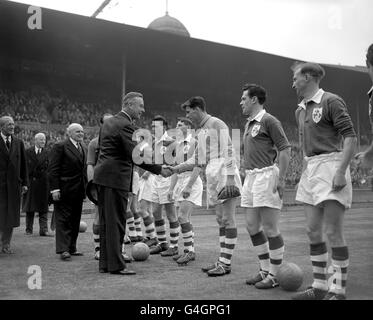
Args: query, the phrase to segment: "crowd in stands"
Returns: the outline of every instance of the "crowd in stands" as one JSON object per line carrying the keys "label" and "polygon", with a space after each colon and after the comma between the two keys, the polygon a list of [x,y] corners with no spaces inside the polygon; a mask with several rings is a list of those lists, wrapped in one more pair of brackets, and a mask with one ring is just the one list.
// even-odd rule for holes
{"label": "crowd in stands", "polygon": [[[68,124],[75,122],[82,124],[85,129],[89,126],[90,130],[86,130],[85,139],[86,144],[98,134],[98,122],[103,113],[108,112],[113,114],[117,113],[120,109],[119,105],[103,103],[85,102],[74,101],[61,94],[57,97],[53,97],[46,91],[40,90],[36,92],[32,92],[22,91],[14,92],[10,90],[0,89],[0,115],[12,115],[16,123],[25,122],[34,122],[38,124],[48,124],[48,129],[42,130],[37,126],[34,128],[16,127],[16,135],[23,140],[26,148],[33,144],[33,138],[36,133],[41,131],[45,133],[47,137],[47,146],[50,147],[56,142],[65,138],[65,130]],[[287,172],[286,181],[287,186],[294,187],[299,181],[302,171],[302,159],[298,144],[298,135],[297,128],[292,124],[283,121],[283,126],[286,134],[292,145],[291,157],[291,161]],[[353,160],[350,166],[353,185],[358,187],[371,185],[373,171],[361,170]],[[245,120],[241,115],[223,117],[231,129],[236,128],[243,128]],[[155,114],[154,108],[148,108],[152,111],[143,115],[143,118],[136,123],[137,126],[151,130],[151,121]],[[169,121],[169,127],[172,128],[176,126],[177,116],[182,116],[181,109],[179,114],[165,114],[159,110]],[[241,175],[243,179],[245,174],[241,165]]]}

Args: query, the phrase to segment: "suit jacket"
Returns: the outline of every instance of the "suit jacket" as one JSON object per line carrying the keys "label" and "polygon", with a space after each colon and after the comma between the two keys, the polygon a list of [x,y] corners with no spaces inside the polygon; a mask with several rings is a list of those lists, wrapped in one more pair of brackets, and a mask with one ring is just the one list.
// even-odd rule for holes
{"label": "suit jacket", "polygon": [[50,189],[51,191],[59,189],[61,194],[60,201],[71,203],[78,201],[82,201],[85,197],[85,189],[87,182],[86,159],[86,149],[84,145],[82,145],[83,155],[81,155],[77,148],[73,144],[69,139],[64,140],[64,141],[56,143],[53,147],[50,153],[49,166],[48,170]]}
{"label": "suit jacket", "polygon": [[28,186],[28,181],[27,168],[25,150],[23,142],[17,138],[13,136],[11,144],[10,151],[7,150],[4,140],[0,137],[0,230],[16,227],[20,226],[21,187],[22,186]]}
{"label": "suit jacket", "polygon": [[34,146],[26,150],[26,156],[28,172],[29,182],[30,183],[28,191],[24,196],[23,207],[23,212],[48,212],[49,187],[48,173],[49,159],[49,154],[45,147],[43,148],[40,154],[36,155]]}
{"label": "suit jacket", "polygon": [[[106,120],[101,128],[99,139],[99,157],[94,172],[94,183],[99,185],[122,190],[128,192],[132,191],[132,175],[133,167],[132,152],[138,142],[131,140],[136,127],[132,123],[128,116],[125,113],[121,112],[116,115]],[[155,174],[160,174],[161,170],[161,166],[152,164],[140,164],[138,166]]]}

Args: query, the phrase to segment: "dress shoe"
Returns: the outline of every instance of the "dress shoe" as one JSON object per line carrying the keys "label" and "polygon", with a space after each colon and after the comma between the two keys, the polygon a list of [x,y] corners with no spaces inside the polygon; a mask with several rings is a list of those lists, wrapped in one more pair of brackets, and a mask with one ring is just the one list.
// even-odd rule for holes
{"label": "dress shoe", "polygon": [[73,256],[81,256],[85,255],[81,252],[77,251],[73,252],[70,252],[70,255]]}
{"label": "dress shoe", "polygon": [[49,233],[50,232],[46,232],[38,234],[42,237],[54,237],[54,235]]}
{"label": "dress shoe", "polygon": [[100,268],[99,271],[99,273],[108,273],[108,270],[104,268]]}
{"label": "dress shoe", "polygon": [[14,252],[8,247],[3,247],[1,252],[5,254],[13,254]]}
{"label": "dress shoe", "polygon": [[62,260],[67,260],[71,258],[71,256],[69,252],[64,252],[60,254],[61,261]]}
{"label": "dress shoe", "polygon": [[130,270],[126,268],[126,269],[115,271],[111,271],[110,274],[125,275],[135,275],[136,273],[135,271],[131,270]]}

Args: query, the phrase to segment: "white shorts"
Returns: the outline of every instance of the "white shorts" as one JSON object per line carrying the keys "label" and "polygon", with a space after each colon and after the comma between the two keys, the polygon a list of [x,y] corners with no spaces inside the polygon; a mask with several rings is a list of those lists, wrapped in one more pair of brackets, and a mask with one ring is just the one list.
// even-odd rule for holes
{"label": "white shorts", "polygon": [[132,188],[132,192],[135,196],[136,195],[139,193],[139,188],[140,188],[139,184],[140,176],[139,178],[139,173],[136,171],[133,172]]}
{"label": "white shorts", "polygon": [[169,189],[171,181],[171,177],[165,178],[159,175],[154,175],[150,174],[147,180],[143,180],[145,179],[140,179],[139,201],[144,200],[160,204],[172,203],[168,200],[167,196]]}
{"label": "white shorts", "polygon": [[272,191],[276,181],[279,175],[279,169],[276,164],[272,166],[259,169],[245,170],[246,174],[245,178],[242,192],[241,197],[241,206],[251,208],[262,207],[266,207],[278,209],[282,209],[282,202],[277,191],[274,194]]}
{"label": "white shorts", "polygon": [[180,202],[185,201],[189,201],[193,203],[198,206],[202,206],[203,186],[203,185],[202,181],[200,177],[197,177],[197,178],[193,185],[191,189],[191,192],[189,197],[185,199],[183,197],[182,192],[187,185],[192,172],[188,171],[190,172],[185,172],[178,175],[178,180],[175,186],[174,192],[175,206],[179,206]]}
{"label": "white shorts", "polygon": [[[207,203],[210,205],[214,205],[222,203],[227,200],[219,200],[218,197],[219,192],[223,189],[226,184],[227,177],[227,173],[225,165],[225,161],[224,157],[219,159],[213,159],[207,164],[206,169],[206,177],[207,183],[206,187],[207,199]],[[235,171],[235,184],[239,189],[242,193],[242,184],[238,168],[236,166]]]}
{"label": "white shorts", "polygon": [[327,200],[335,200],[341,203],[346,208],[350,208],[352,201],[352,186],[349,166],[347,169],[345,177],[346,177],[347,184],[341,191],[332,191],[332,181],[342,158],[342,153],[335,152],[335,153],[324,154],[310,157],[305,157],[307,164],[306,168],[301,177],[296,196],[296,200],[311,205],[316,206]]}
{"label": "white shorts", "polygon": [[151,199],[153,185],[154,183],[153,182],[155,177],[153,174],[149,174],[148,178],[146,179],[140,178],[139,183],[139,190],[138,201],[144,200],[148,201],[152,201]]}

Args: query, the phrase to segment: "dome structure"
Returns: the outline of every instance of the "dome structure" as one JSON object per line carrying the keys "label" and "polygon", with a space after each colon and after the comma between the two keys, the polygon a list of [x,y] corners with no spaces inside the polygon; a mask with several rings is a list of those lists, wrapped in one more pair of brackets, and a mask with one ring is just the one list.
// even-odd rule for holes
{"label": "dome structure", "polygon": [[168,15],[168,12],[166,12],[165,16],[157,18],[149,24],[148,29],[156,30],[170,33],[182,36],[189,37],[190,37],[190,35],[188,31],[184,25],[177,19]]}

